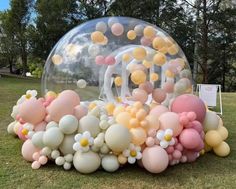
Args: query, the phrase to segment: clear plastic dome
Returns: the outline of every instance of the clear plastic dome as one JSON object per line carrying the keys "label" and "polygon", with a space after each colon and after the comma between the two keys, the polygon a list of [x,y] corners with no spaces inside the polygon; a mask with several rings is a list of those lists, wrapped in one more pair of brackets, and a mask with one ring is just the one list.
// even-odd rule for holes
{"label": "clear plastic dome", "polygon": [[42,79],[42,92],[45,94],[50,91],[58,93],[66,89],[71,89],[76,91],[80,96],[82,101],[90,101],[98,99],[108,102],[113,102],[132,103],[132,101],[142,99],[146,103],[150,103],[153,99],[157,102],[161,103],[166,102],[168,103],[170,98],[184,93],[191,92],[191,71],[187,60],[183,52],[176,42],[165,32],[161,29],[153,25],[138,19],[123,17],[108,17],[92,20],[84,23],[76,27],[63,36],[55,46],[51,52],[46,62]]}

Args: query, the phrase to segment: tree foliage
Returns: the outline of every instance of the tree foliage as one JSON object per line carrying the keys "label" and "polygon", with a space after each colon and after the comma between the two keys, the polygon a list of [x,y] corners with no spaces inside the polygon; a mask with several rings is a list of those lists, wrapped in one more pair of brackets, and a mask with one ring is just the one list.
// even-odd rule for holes
{"label": "tree foliage", "polygon": [[154,24],[166,31],[177,41],[185,53],[189,61],[191,68],[195,67],[196,82],[217,83],[222,84],[224,90],[231,91],[236,90],[236,52],[236,6],[233,0],[198,0],[191,4],[194,1],[184,0],[138,0],[134,1],[120,0],[19,0],[11,0],[10,9],[0,13],[0,43],[0,61],[8,64],[12,73],[12,67],[16,61],[20,58],[23,71],[24,74],[28,68],[31,72],[33,68],[42,67],[49,53],[58,40],[68,31],[75,26],[90,19],[106,16],[126,16],[138,18]]}

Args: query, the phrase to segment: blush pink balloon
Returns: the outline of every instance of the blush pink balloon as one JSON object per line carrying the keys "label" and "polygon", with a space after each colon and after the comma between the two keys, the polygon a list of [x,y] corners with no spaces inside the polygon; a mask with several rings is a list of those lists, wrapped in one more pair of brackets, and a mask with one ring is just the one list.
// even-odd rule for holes
{"label": "blush pink balloon", "polygon": [[149,147],[153,146],[155,144],[155,140],[151,137],[148,137],[146,140],[146,145]]}
{"label": "blush pink balloon", "polygon": [[155,137],[157,132],[156,129],[152,128],[149,129],[147,134],[149,135],[147,136],[154,137]]}
{"label": "blush pink balloon", "polygon": [[182,154],[179,150],[174,150],[173,154],[172,155],[174,158],[175,159],[179,160],[181,158]]}
{"label": "blush pink balloon", "polygon": [[40,156],[38,160],[38,161],[41,165],[45,165],[47,163],[48,159],[46,156]]}
{"label": "blush pink balloon", "polygon": [[168,146],[166,149],[166,150],[168,154],[172,154],[174,151],[174,147],[172,146]]}
{"label": "blush pink balloon", "polygon": [[197,130],[200,135],[203,130],[202,124],[198,121],[193,121],[192,124],[193,125],[192,128],[196,130],[196,132]]}
{"label": "blush pink balloon", "polygon": [[139,101],[144,104],[147,100],[148,99],[148,95],[146,91],[138,88],[137,88],[133,90],[132,93],[133,98],[135,101]]}
{"label": "blush pink balloon", "polygon": [[139,88],[144,90],[149,94],[151,94],[154,88],[152,83],[149,81],[147,81],[139,85]]}
{"label": "blush pink balloon", "polygon": [[164,83],[162,87],[163,90],[167,93],[173,93],[174,89],[174,82],[168,81]]}
{"label": "blush pink balloon", "polygon": [[204,143],[202,139],[199,144],[194,150],[194,151],[199,152],[203,149],[204,149]]}
{"label": "blush pink balloon", "polygon": [[38,161],[34,161],[31,165],[32,169],[39,169],[41,165]]}
{"label": "blush pink balloon", "polygon": [[23,125],[20,125],[18,128],[17,134],[20,139],[24,141],[28,140],[27,139],[26,134],[25,136],[22,132],[23,129]]}
{"label": "blush pink balloon", "polygon": [[145,148],[142,155],[142,161],[144,168],[148,171],[152,173],[159,173],[163,171],[167,168],[169,162],[169,158],[167,153],[164,149],[159,146],[155,145],[155,146]]}
{"label": "blush pink balloon", "polygon": [[151,110],[149,114],[153,115],[157,117],[160,117],[163,113],[168,112],[169,112],[169,109],[166,107],[162,105],[158,105],[153,108]]}
{"label": "blush pink balloon", "polygon": [[162,103],[166,98],[166,93],[163,89],[157,88],[153,90],[152,95],[153,99],[158,103]]}
{"label": "blush pink balloon", "polygon": [[96,56],[95,61],[96,64],[101,65],[105,63],[105,57],[101,55],[97,55],[99,56]]}
{"label": "blush pink balloon", "polygon": [[43,121],[42,122],[38,124],[34,127],[34,131],[45,131],[46,129],[47,122]]}
{"label": "blush pink balloon", "polygon": [[88,111],[88,110],[85,106],[79,105],[74,108],[74,113],[75,117],[79,120],[86,115],[87,115]]}
{"label": "blush pink balloon", "polygon": [[185,94],[177,97],[176,98],[172,103],[171,106],[171,111],[178,113],[185,112],[195,112],[196,114],[196,119],[202,123],[204,121],[206,113],[206,108],[204,103],[201,99],[194,95],[189,94]]}
{"label": "blush pink balloon", "polygon": [[184,129],[181,133],[179,137],[180,142],[183,146],[184,148],[189,149],[193,149],[197,148],[202,140],[199,134],[195,129],[190,128],[188,129]]}
{"label": "blush pink balloon", "polygon": [[[44,121],[48,123],[52,121],[53,121],[50,115],[47,115],[44,120]],[[48,112],[48,109],[47,110]]]}
{"label": "blush pink balloon", "polygon": [[168,129],[172,129],[173,131],[173,136],[178,136],[181,132],[183,128],[184,127],[180,124],[179,119],[179,118],[178,114],[177,114],[173,112],[166,112],[162,114],[161,114],[159,118],[160,129],[164,130]]}
{"label": "blush pink balloon", "polygon": [[111,29],[112,33],[116,36],[119,36],[123,34],[124,30],[124,29],[123,25],[119,23],[116,23],[112,25]]}
{"label": "blush pink balloon", "polygon": [[48,115],[50,116],[50,119],[56,122],[60,122],[58,121],[65,115],[69,115],[67,114],[73,115],[74,113],[74,107],[80,104],[80,100],[79,95],[75,92],[71,90],[66,90],[59,94],[59,95],[47,108]]}
{"label": "blush pink balloon", "polygon": [[152,42],[151,39],[150,39],[143,37],[142,37],[140,41],[141,45],[146,46],[150,46]]}
{"label": "blush pink balloon", "polygon": [[33,162],[33,155],[34,153],[39,151],[40,149],[34,146],[31,140],[29,139],[27,139],[23,144],[21,149],[21,153],[23,157],[26,161]]}
{"label": "blush pink balloon", "polygon": [[28,100],[27,100],[23,102],[23,103],[19,105],[19,115],[24,121],[32,124],[35,125],[39,123],[44,120],[44,118],[46,114],[46,110],[42,103],[39,101],[33,98]]}
{"label": "blush pink balloon", "polygon": [[35,152],[32,157],[33,157],[33,160],[37,161],[39,159],[40,155],[40,153],[39,152]]}
{"label": "blush pink balloon", "polygon": [[105,64],[108,65],[112,65],[116,63],[116,60],[114,56],[107,56],[105,59]]}
{"label": "blush pink balloon", "polygon": [[183,151],[183,147],[181,143],[177,143],[179,144],[175,145],[175,149],[180,150],[178,151]]}
{"label": "blush pink balloon", "polygon": [[190,151],[191,150],[186,150],[184,153],[184,154],[187,158],[188,163],[189,162],[193,162],[197,159],[199,155],[198,152]]}

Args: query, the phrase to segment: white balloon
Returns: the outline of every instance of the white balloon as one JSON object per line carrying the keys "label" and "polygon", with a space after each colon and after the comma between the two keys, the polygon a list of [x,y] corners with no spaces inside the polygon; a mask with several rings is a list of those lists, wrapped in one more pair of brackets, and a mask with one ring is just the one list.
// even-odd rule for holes
{"label": "white balloon", "polygon": [[96,30],[101,32],[104,33],[107,31],[107,27],[106,23],[101,21],[102,22],[98,22],[96,25]]}
{"label": "white balloon", "polygon": [[65,162],[65,161],[64,157],[58,156],[60,157],[57,157],[55,161],[56,165],[59,165],[60,166],[64,164]]}
{"label": "white balloon", "polygon": [[99,123],[99,119],[96,117],[92,115],[87,115],[83,117],[79,120],[79,132],[82,133],[86,131],[89,131],[92,137],[96,137],[97,135],[100,131]]}
{"label": "white balloon", "polygon": [[87,84],[87,82],[83,79],[79,79],[77,82],[78,89],[79,88],[85,88]]}
{"label": "white balloon", "polygon": [[45,146],[43,141],[43,137],[45,132],[43,131],[39,131],[37,132],[33,135],[31,141],[32,139],[32,143],[37,147],[42,148]]}
{"label": "white balloon", "polygon": [[137,36],[139,36],[143,35],[144,26],[140,24],[136,26],[135,25],[134,31],[135,31]]}
{"label": "white balloon", "polygon": [[15,122],[12,122],[8,125],[7,130],[8,133],[12,135],[16,135],[16,133],[14,131],[14,127],[17,122],[18,121],[13,121]]}
{"label": "white balloon", "polygon": [[46,127],[46,131],[47,130],[52,127],[58,127],[58,124],[54,121],[52,121],[48,123]]}
{"label": "white balloon", "polygon": [[89,55],[94,56],[98,55],[100,52],[100,46],[95,44],[91,44],[88,48],[88,51]]}
{"label": "white balloon", "polygon": [[73,134],[71,135],[65,135],[63,140],[59,147],[59,148],[63,155],[69,154],[73,154],[75,151],[73,149],[73,145],[75,142],[74,136],[76,135]]}
{"label": "white balloon", "polygon": [[119,167],[119,163],[117,157],[118,156],[112,155],[105,155],[102,159],[102,165],[103,169],[109,172],[113,172],[117,170]]}
{"label": "white balloon", "polygon": [[60,152],[57,150],[53,150],[51,154],[51,156],[54,160],[55,159],[60,156]]}
{"label": "white balloon", "polygon": [[63,166],[64,169],[67,170],[71,169],[71,163],[65,162]]}
{"label": "white balloon", "polygon": [[59,122],[59,127],[61,131],[65,134],[71,134],[75,132],[78,128],[78,121],[76,117],[72,115],[67,115],[63,116]]}
{"label": "white balloon", "polygon": [[99,167],[101,163],[101,160],[98,154],[92,151],[88,151],[88,152],[81,153],[77,151],[74,156],[73,160],[73,164],[76,169],[77,170],[82,173],[86,174],[91,173],[97,170]]}
{"label": "white balloon", "polygon": [[43,136],[43,141],[44,145],[50,147],[51,149],[55,149],[59,147],[58,146],[62,143],[64,136],[60,129],[56,127],[53,127],[45,131],[44,135]]}

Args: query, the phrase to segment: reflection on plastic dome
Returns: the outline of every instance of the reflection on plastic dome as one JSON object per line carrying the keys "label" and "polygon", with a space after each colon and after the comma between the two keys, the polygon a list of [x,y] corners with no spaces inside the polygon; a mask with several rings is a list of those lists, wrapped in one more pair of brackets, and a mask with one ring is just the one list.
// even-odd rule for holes
{"label": "reflection on plastic dome", "polygon": [[150,103],[153,99],[159,103],[165,103],[168,105],[170,99],[175,96],[189,92],[191,92],[191,74],[188,63],[184,54],[178,45],[169,35],[159,28],[148,23],[137,19],[124,17],[110,17],[108,18],[103,18],[90,21],[76,27],[67,33],[54,47],[47,60],[42,81],[42,88],[44,93],[51,91],[60,92],[66,89],[72,89],[78,92],[83,100],[94,100],[99,98],[105,101],[114,102],[131,103],[138,100],[144,103]]}

